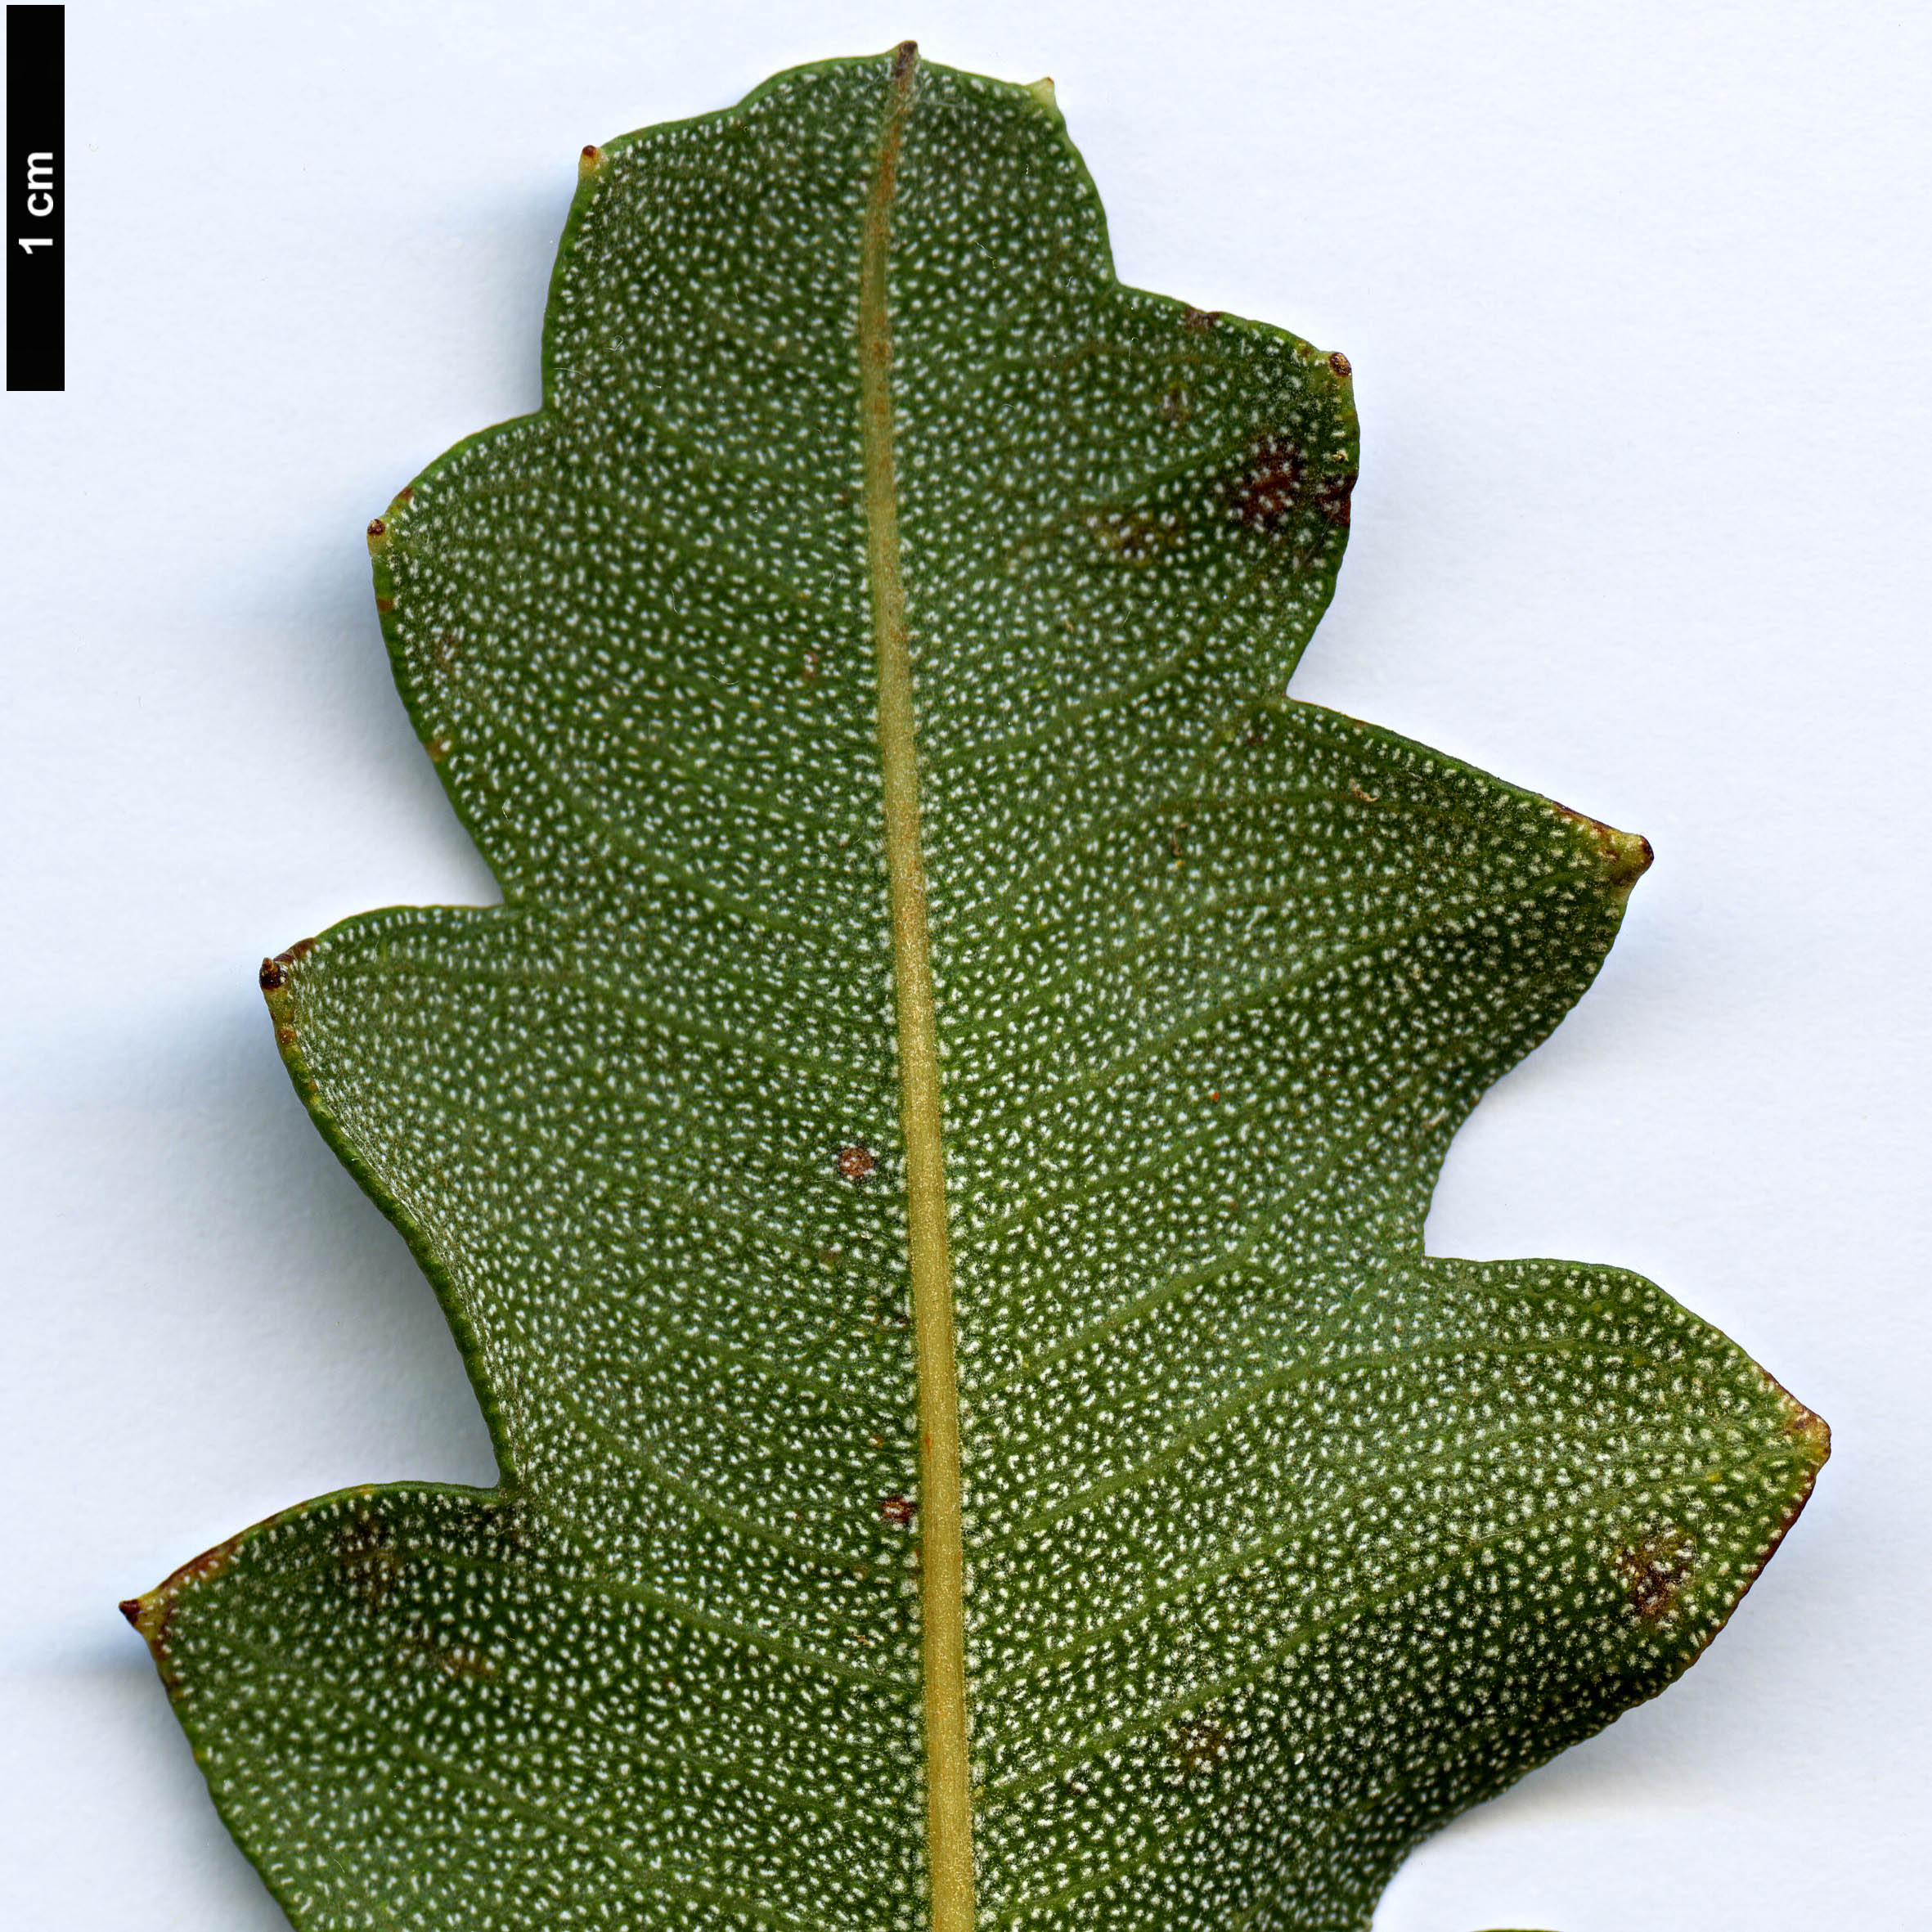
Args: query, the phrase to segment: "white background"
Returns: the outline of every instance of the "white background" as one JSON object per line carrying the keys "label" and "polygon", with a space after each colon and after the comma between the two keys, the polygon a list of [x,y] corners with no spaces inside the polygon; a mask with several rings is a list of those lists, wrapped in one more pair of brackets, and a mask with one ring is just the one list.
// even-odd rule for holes
{"label": "white background", "polygon": [[1377,1932],[1929,1925],[1928,1422],[1928,806],[1932,29],[1906,4],[1236,4],[756,6],[725,1],[156,6],[124,0],[70,8],[70,389],[0,403],[0,649],[4,651],[5,1440],[0,1917],[18,1927],[267,1932],[282,1921],[220,1827],[119,1599],[272,1509],[365,1479],[491,1479],[485,1436],[427,1286],[305,1121],[280,1069],[254,982],[260,955],[375,905],[491,896],[393,698],[372,611],[362,528],[400,483],[462,433],[534,406],[544,281],[584,142],[727,104],[777,68],[919,37],[929,57],[1022,81],[1048,72],[1106,200],[1125,280],[1287,326],[1355,362],[1365,461],[1341,590],[1294,687],[1651,837],[1658,855],[1602,979],[1556,1038],[1487,1099],[1455,1147],[1429,1228],[1436,1252],[1615,1260],[1647,1273],[1735,1337],[1834,1425],[1837,1449],[1806,1516],[1713,1651],[1679,1687],[1424,1847],[1387,1894]]}

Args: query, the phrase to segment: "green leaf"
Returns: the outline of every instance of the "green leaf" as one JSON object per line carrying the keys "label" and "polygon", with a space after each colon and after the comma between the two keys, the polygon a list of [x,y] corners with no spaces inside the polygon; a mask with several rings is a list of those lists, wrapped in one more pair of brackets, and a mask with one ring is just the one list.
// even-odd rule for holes
{"label": "green leaf", "polygon": [[1418,1837],[1668,1683],[1710,1641],[1799,1510],[1827,1447],[1825,1428],[1726,1340],[1644,1280],[1602,1265],[1426,1258],[1424,1211],[1449,1137],[1485,1088],[1545,1036],[1598,969],[1647,845],[1283,690],[1334,583],[1358,458],[1347,362],[1284,334],[1118,285],[1098,200],[1044,84],[1021,89],[921,64],[911,51],[784,74],[730,110],[587,150],[548,312],[543,409],[457,445],[371,525],[380,610],[410,714],[504,892],[501,908],[389,909],[345,922],[263,968],[281,1050],[318,1126],[412,1244],[464,1347],[502,1467],[496,1489],[398,1484],[326,1496],[243,1533],[130,1605],[233,1831],[300,1927],[1335,1928],[1364,1926],[1388,1873]]}

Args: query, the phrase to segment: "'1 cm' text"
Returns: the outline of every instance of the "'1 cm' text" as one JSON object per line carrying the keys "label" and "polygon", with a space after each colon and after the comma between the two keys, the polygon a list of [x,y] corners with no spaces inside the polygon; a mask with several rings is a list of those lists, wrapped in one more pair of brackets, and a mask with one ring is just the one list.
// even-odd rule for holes
{"label": "'1 cm' text", "polygon": [[[27,155],[27,211],[33,218],[43,220],[51,218],[54,209],[52,155],[50,152],[38,152]],[[30,255],[35,249],[53,246],[52,236],[20,236],[18,245]]]}

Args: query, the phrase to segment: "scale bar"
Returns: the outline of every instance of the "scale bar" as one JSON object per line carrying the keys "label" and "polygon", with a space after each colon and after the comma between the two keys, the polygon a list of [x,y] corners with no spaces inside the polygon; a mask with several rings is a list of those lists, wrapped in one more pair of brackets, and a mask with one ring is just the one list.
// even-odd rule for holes
{"label": "scale bar", "polygon": [[61,391],[65,389],[65,7],[60,5],[7,4],[6,11],[6,84],[5,186],[7,216],[7,388],[8,391]]}

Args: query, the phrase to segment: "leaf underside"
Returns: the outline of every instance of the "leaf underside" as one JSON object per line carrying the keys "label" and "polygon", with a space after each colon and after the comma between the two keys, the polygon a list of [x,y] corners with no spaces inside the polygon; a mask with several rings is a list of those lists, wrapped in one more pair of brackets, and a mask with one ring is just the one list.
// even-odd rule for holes
{"label": "leaf underside", "polygon": [[[300,1928],[911,1927],[928,1919],[1045,1929],[1357,1928],[1415,1840],[1670,1681],[1714,1636],[1800,1507],[1826,1449],[1824,1427],[1719,1333],[1635,1275],[1593,1265],[1425,1258],[1422,1220],[1448,1139],[1483,1090],[1548,1033],[1597,973],[1648,848],[1434,752],[1281,694],[1334,583],[1357,459],[1347,364],[1282,332],[1120,286],[1097,197],[1045,86],[1026,89],[915,63],[905,53],[784,74],[730,110],[588,150],[549,306],[543,409],[459,443],[371,526],[380,606],[404,702],[504,894],[501,908],[394,908],[348,920],[263,968],[278,1040],[321,1129],[411,1242],[464,1347],[501,1465],[496,1489],[377,1485],[303,1504],[205,1555],[133,1606],[227,1822]],[[894,919],[882,820],[879,483],[887,461],[912,687],[956,1355],[973,1899],[930,1898],[923,1530]],[[869,218],[883,251],[891,444],[864,411],[860,280]]]}

